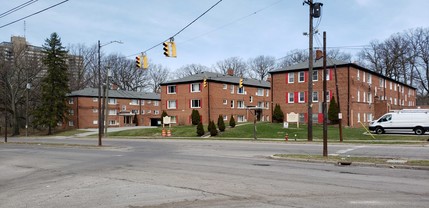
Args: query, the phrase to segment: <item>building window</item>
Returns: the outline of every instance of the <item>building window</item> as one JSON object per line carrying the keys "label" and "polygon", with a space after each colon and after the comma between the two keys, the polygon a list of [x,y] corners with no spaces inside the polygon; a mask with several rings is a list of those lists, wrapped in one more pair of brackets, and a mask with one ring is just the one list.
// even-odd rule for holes
{"label": "building window", "polygon": [[306,72],[302,71],[298,73],[299,78],[298,82],[304,82],[305,80],[305,73]]}
{"label": "building window", "polygon": [[70,127],[74,126],[74,122],[73,121],[69,121],[68,124]]}
{"label": "building window", "polygon": [[231,108],[234,108],[234,100],[231,100]]}
{"label": "building window", "polygon": [[368,73],[367,78],[367,83],[372,84],[372,74]]}
{"label": "building window", "polygon": [[147,110],[146,114],[147,112],[147,114],[151,114],[151,110]]}
{"label": "building window", "polygon": [[68,100],[68,104],[73,104],[74,103],[74,99],[73,98],[69,98]]}
{"label": "building window", "polygon": [[228,101],[227,103],[227,99],[224,99],[223,101],[223,105],[227,105]]}
{"label": "building window", "polygon": [[253,103],[253,96],[250,96],[250,103]]}
{"label": "building window", "polygon": [[145,103],[145,100],[141,100],[140,102],[142,106],[143,105],[144,107]]}
{"label": "building window", "polygon": [[177,123],[177,116],[170,116],[170,122],[173,123]]}
{"label": "building window", "polygon": [[360,102],[360,91],[357,91],[357,102]]}
{"label": "building window", "polygon": [[98,109],[96,108],[94,108],[92,109],[93,113],[98,113]]}
{"label": "building window", "polygon": [[379,80],[379,86],[382,87],[384,86],[383,82],[385,81],[381,78]]}
{"label": "building window", "polygon": [[145,110],[141,110],[141,115],[144,115],[145,114]]}
{"label": "building window", "polygon": [[223,120],[226,120],[224,121],[228,120],[228,119],[227,115],[223,115]]}
{"label": "building window", "polygon": [[98,98],[97,97],[93,97],[93,102],[98,102]]}
{"label": "building window", "polygon": [[370,92],[368,92],[367,98],[367,102],[370,103],[372,103],[372,96]]}
{"label": "building window", "polygon": [[313,81],[318,81],[318,72],[319,71],[315,70],[314,69],[312,77]]}
{"label": "building window", "polygon": [[290,72],[289,74],[288,72],[288,83],[294,83],[294,72]]}
{"label": "building window", "polygon": [[115,120],[109,120],[109,125],[118,125],[117,121]]}
{"label": "building window", "polygon": [[223,84],[223,89],[227,89],[227,84]]}
{"label": "building window", "polygon": [[242,115],[238,115],[237,118],[237,122],[245,122],[245,117]]}
{"label": "building window", "polygon": [[[365,78],[365,74],[366,74],[364,70],[362,73],[363,76],[362,81],[365,82],[366,81]],[[364,115],[365,115],[365,114],[364,113]],[[365,120],[365,119],[364,118],[364,120]]]}
{"label": "building window", "polygon": [[199,100],[191,100],[191,108],[201,108],[201,101]]}
{"label": "building window", "polygon": [[269,91],[270,90],[266,89],[266,97],[269,97]]}
{"label": "building window", "polygon": [[330,69],[326,69],[326,80],[329,81],[330,79]]}
{"label": "building window", "polygon": [[258,88],[256,94],[258,96],[263,96],[264,94],[264,89],[262,88]]}
{"label": "building window", "polygon": [[131,113],[137,115],[135,114],[139,114],[139,110],[131,110]]}
{"label": "building window", "polygon": [[269,105],[270,106],[268,101],[267,103],[266,101],[266,109],[269,109]]}
{"label": "building window", "polygon": [[109,115],[117,115],[117,110],[115,109],[110,109],[109,111]]}
{"label": "building window", "polygon": [[154,101],[153,104],[155,106],[159,106],[159,101]]}
{"label": "building window", "polygon": [[132,99],[130,103],[130,105],[138,105],[138,100],[136,99]]}
{"label": "building window", "polygon": [[244,101],[237,101],[237,108],[245,108],[245,106]]}
{"label": "building window", "polygon": [[191,86],[191,92],[200,92],[200,83],[192,83]]}
{"label": "building window", "polygon": [[360,113],[357,113],[357,121],[360,122],[361,122],[360,115]]}
{"label": "building window", "polygon": [[234,85],[231,84],[230,86],[230,90],[231,94],[234,94]]}
{"label": "building window", "polygon": [[294,93],[292,92],[290,93],[288,93],[288,103],[294,103],[295,99],[294,101]]}
{"label": "building window", "polygon": [[74,115],[74,110],[73,109],[69,109],[69,115]]}
{"label": "building window", "polygon": [[299,92],[299,101],[298,99],[299,103],[304,103],[305,101],[305,92]]}
{"label": "building window", "polygon": [[318,102],[318,92],[316,91],[314,91],[312,97],[312,101],[314,102]]}
{"label": "building window", "polygon": [[368,113],[367,117],[367,121],[370,122],[373,120],[372,114],[370,113]]}
{"label": "building window", "polygon": [[108,103],[109,104],[116,104],[116,102],[117,102],[115,98],[109,98]]}
{"label": "building window", "polygon": [[243,87],[239,88],[241,87],[238,87],[237,92],[237,94],[245,94],[244,87],[243,85]]}
{"label": "building window", "polygon": [[154,115],[159,115],[159,110],[154,110]]}
{"label": "building window", "polygon": [[121,107],[121,111],[126,111],[126,105],[122,105]]}
{"label": "building window", "polygon": [[98,120],[93,120],[93,125],[98,125]]}
{"label": "building window", "polygon": [[176,109],[177,105],[176,100],[168,100],[167,103],[167,109]]}
{"label": "building window", "polygon": [[176,94],[176,85],[168,85],[167,88],[167,94]]}
{"label": "building window", "polygon": [[397,91],[397,84],[394,84],[394,91]]}
{"label": "building window", "polygon": [[261,102],[258,102],[257,105],[257,107],[262,108],[263,108],[263,104],[265,103]]}
{"label": "building window", "polygon": [[357,80],[360,80],[360,71],[361,70],[357,69]]}

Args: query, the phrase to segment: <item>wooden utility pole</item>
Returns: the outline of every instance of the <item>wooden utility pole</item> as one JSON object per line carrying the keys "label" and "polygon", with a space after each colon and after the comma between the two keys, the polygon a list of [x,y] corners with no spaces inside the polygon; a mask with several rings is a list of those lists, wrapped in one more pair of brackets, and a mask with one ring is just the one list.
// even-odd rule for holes
{"label": "wooden utility pole", "polygon": [[323,156],[326,157],[328,156],[327,137],[327,122],[328,118],[327,111],[327,95],[326,97],[327,91],[327,82],[326,78],[327,74],[326,60],[327,62],[326,51],[326,32],[323,32],[323,105],[322,109],[323,113]]}
{"label": "wooden utility pole", "polygon": [[336,91],[337,103],[339,111],[338,117],[339,119],[339,132],[340,142],[344,141],[343,140],[342,133],[342,116],[340,104],[340,100],[338,84],[337,75],[337,69],[335,63],[334,65],[335,82],[336,87]]}
{"label": "wooden utility pole", "polygon": [[313,123],[312,119],[313,115],[312,109],[313,83],[312,77],[313,69],[313,5],[313,0],[309,0],[306,2],[309,6],[309,61],[308,82],[308,109],[307,113],[308,129],[308,141],[313,141]]}

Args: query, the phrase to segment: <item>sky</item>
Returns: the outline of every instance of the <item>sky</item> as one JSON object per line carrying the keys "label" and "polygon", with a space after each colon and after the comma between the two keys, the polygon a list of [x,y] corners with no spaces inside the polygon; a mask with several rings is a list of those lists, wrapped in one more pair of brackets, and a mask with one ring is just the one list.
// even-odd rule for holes
{"label": "sky", "polygon": [[[279,60],[289,52],[296,49],[308,49],[308,37],[302,34],[309,31],[309,8],[307,4],[303,5],[303,0],[223,0],[216,6],[174,38],[177,49],[177,58],[164,57],[161,43],[175,34],[220,0],[214,0],[70,0],[62,4],[28,18],[11,25],[0,28],[0,42],[9,42],[12,36],[25,36],[29,45],[42,46],[51,33],[56,32],[60,36],[64,46],[82,44],[93,47],[99,40],[103,46],[100,50],[105,54],[119,54],[133,60],[137,54],[146,51],[150,64],[161,64],[173,71],[188,64],[200,64],[211,68],[219,61],[232,57],[239,57],[246,61],[259,55],[272,56]],[[374,40],[383,41],[393,34],[417,27],[428,27],[429,14],[426,10],[429,6],[428,0],[314,0],[323,3],[321,18],[314,19],[314,25],[319,32],[314,38],[314,47],[322,47],[322,32],[327,31],[327,47],[337,47],[342,51],[354,54]],[[0,27],[11,22],[61,2],[64,0],[39,0],[26,7],[4,17],[0,15]],[[1,0],[0,14],[28,1],[28,0]],[[120,41],[124,44],[115,43],[103,45],[112,41]],[[349,46],[361,46],[351,50]]]}

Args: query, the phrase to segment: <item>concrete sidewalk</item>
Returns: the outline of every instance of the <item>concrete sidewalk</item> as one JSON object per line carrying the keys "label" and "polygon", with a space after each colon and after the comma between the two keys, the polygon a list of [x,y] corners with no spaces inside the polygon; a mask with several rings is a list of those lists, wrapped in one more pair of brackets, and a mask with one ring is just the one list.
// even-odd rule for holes
{"label": "concrete sidewalk", "polygon": [[[110,132],[116,132],[126,130],[140,129],[149,128],[158,128],[155,126],[134,126],[130,127],[118,127],[108,128],[107,130],[108,134]],[[73,136],[75,137],[85,137],[95,135],[99,134],[98,133],[99,128],[89,128],[87,129],[77,129],[80,130],[86,131],[88,132],[80,133]]]}

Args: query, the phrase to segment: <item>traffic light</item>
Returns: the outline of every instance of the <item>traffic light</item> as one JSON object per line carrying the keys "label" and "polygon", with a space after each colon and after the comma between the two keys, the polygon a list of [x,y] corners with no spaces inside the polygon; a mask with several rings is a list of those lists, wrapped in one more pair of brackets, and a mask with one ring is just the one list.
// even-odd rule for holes
{"label": "traffic light", "polygon": [[147,69],[148,67],[148,59],[146,55],[143,55],[143,69]]}
{"label": "traffic light", "polygon": [[169,43],[171,42],[164,42],[163,45],[164,46],[163,49],[164,50],[164,54],[166,57],[170,57],[170,49],[169,48],[170,44]]}
{"label": "traffic light", "polygon": [[244,79],[240,78],[239,83],[239,88],[242,88],[243,86],[243,80]]}
{"label": "traffic light", "polygon": [[176,54],[176,47],[175,42],[171,41],[170,43],[171,47],[171,53],[172,51],[171,57],[177,58],[175,57],[177,57]]}
{"label": "traffic light", "polygon": [[205,77],[203,81],[203,86],[204,88],[207,87],[207,79]]}
{"label": "traffic light", "polygon": [[136,66],[137,68],[141,68],[142,66],[140,56],[136,56]]}

